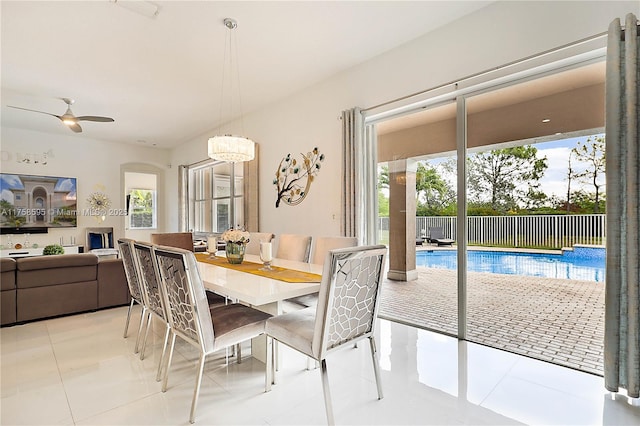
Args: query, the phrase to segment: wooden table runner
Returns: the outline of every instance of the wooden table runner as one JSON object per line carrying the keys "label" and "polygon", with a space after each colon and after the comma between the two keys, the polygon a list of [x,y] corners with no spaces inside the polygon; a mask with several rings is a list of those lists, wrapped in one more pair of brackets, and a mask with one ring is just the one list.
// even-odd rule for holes
{"label": "wooden table runner", "polygon": [[267,271],[261,270],[263,264],[245,261],[241,264],[230,264],[225,257],[212,257],[207,253],[195,253],[196,261],[212,264],[218,266],[236,270],[291,283],[310,283],[321,282],[321,275],[312,273],[273,266],[271,271]]}

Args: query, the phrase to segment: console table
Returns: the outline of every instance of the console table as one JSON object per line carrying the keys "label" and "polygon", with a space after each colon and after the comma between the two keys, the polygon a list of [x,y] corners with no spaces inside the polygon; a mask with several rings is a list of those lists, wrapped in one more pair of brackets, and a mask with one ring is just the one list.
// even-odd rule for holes
{"label": "console table", "polygon": [[[4,258],[7,257],[15,258],[24,257],[41,256],[43,253],[44,246],[34,248],[27,248],[15,249],[3,248],[1,251],[0,257]],[[73,254],[80,253],[80,246],[76,245],[71,245],[69,246],[63,246],[66,254]]]}

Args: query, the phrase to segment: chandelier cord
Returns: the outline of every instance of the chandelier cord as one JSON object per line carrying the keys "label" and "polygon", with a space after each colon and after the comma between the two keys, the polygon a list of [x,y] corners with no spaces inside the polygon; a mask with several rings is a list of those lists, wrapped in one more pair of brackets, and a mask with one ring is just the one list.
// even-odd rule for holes
{"label": "chandelier cord", "polygon": [[[237,44],[237,36],[234,36],[232,32],[231,37],[230,45],[231,44],[235,52],[236,70],[236,75],[238,98],[238,105],[240,113],[240,128],[241,134],[237,136],[245,137],[243,112],[242,97],[240,82],[240,67],[238,51]],[[231,63],[233,63],[233,55],[232,55]],[[229,31],[235,31],[233,29]],[[233,83],[231,86],[233,87]],[[233,107],[232,110],[233,113]]]}

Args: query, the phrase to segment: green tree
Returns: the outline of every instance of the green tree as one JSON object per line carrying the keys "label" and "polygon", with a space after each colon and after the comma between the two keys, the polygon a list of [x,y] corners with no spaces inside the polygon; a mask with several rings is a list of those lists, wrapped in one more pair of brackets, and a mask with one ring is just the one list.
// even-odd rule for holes
{"label": "green tree", "polygon": [[580,214],[585,214],[595,212],[597,213],[598,211],[603,212],[605,211],[606,198],[605,194],[601,194],[598,198],[598,205],[595,204],[595,200],[596,198],[595,193],[591,192],[591,193],[581,190],[572,193],[572,198],[574,201],[572,204],[572,212]]}
{"label": "green tree", "polygon": [[378,181],[377,185],[378,195],[378,215],[381,217],[389,217],[389,199],[388,195],[386,195],[384,190],[386,189],[388,194],[389,184],[389,170],[387,165],[381,165],[378,169]]}
{"label": "green tree", "polygon": [[523,201],[525,208],[529,210],[535,210],[544,208],[550,200],[548,196],[544,192],[537,190],[533,188],[529,188],[529,190],[525,197]]}
{"label": "green tree", "polygon": [[500,212],[496,211],[491,205],[490,203],[476,202],[469,202],[467,206],[467,216],[499,216]]}
{"label": "green tree", "polygon": [[595,136],[593,139],[589,137],[584,141],[578,141],[577,145],[572,151],[578,160],[588,164],[587,168],[583,171],[575,174],[575,177],[593,185],[595,189],[593,201],[593,213],[598,213],[601,209],[601,189],[604,184],[602,180],[606,172],[605,139],[603,136]]}
{"label": "green tree", "polygon": [[383,165],[379,167],[378,174],[378,189],[384,189],[384,188],[388,189],[389,187],[389,170],[388,165]]}
{"label": "green tree", "polygon": [[386,196],[380,191],[378,191],[378,213],[379,217],[388,217],[389,215],[389,198]]}
{"label": "green tree", "polygon": [[130,223],[133,228],[149,228],[153,226],[153,191],[144,189],[134,189],[130,191],[131,199],[131,210]]}
{"label": "green tree", "polygon": [[529,145],[488,151],[468,156],[468,187],[472,201],[480,202],[488,201],[493,210],[505,213],[510,210],[517,209],[519,201],[526,199],[527,194],[539,188],[539,181],[548,166],[546,157],[538,159],[538,149]]}
{"label": "green tree", "polygon": [[441,177],[436,168],[427,163],[418,162],[416,173],[416,195],[418,215],[423,215],[427,216],[436,215],[441,215],[443,210],[450,204],[455,201],[455,193],[447,181]]}

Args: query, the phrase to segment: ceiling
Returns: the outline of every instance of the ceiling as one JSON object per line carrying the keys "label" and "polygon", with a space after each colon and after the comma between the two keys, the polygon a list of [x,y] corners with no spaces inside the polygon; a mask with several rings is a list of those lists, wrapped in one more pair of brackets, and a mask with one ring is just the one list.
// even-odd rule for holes
{"label": "ceiling", "polygon": [[[467,110],[469,114],[487,111],[529,102],[533,100],[561,93],[571,94],[573,90],[604,83],[605,77],[605,62],[601,61],[587,65],[575,68],[494,90],[468,99]],[[427,124],[454,118],[456,114],[456,103],[452,102],[446,105],[431,109],[418,109],[400,117],[381,122],[377,126],[376,130],[378,135],[383,135]],[[548,111],[535,109],[532,102],[532,109],[528,110],[528,115],[537,117],[548,115]],[[542,128],[546,124],[539,121],[538,126]],[[589,104],[584,107],[589,108]]]}
{"label": "ceiling", "polygon": [[[604,101],[605,61],[598,61],[541,77],[516,83],[467,98],[467,147],[472,152],[486,150],[488,146],[499,147],[520,145],[591,134],[604,126]],[[456,103],[452,102],[427,109],[419,109],[401,116],[377,123],[376,130],[378,137],[378,161],[385,161],[409,158],[421,159],[455,152],[457,141]]]}
{"label": "ceiling", "polygon": [[[221,22],[230,16],[238,21],[237,37],[243,112],[248,113],[284,98],[488,5],[492,1],[374,1],[226,2],[206,1],[138,2],[136,6],[158,12],[154,18],[132,10],[126,1],[101,0],[62,2],[1,1],[1,126],[169,149],[214,129],[229,118],[220,113],[223,55],[227,30]],[[115,123],[82,122],[83,133],[75,134],[54,117],[6,107],[10,105],[62,115],[67,107],[60,98],[73,98],[73,114],[114,117]]]}

